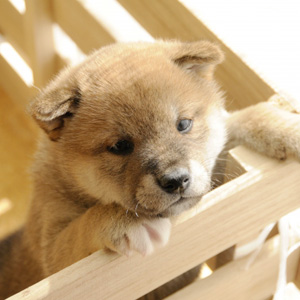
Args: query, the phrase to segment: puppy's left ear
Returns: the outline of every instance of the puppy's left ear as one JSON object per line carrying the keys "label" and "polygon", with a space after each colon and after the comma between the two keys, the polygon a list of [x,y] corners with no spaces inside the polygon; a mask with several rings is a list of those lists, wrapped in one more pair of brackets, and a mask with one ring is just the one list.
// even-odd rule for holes
{"label": "puppy's left ear", "polygon": [[30,105],[29,110],[31,114],[40,127],[46,132],[51,140],[55,141],[59,139],[66,124],[76,111],[79,105],[81,94],[73,74],[67,69],[42,90]]}
{"label": "puppy's left ear", "polygon": [[179,66],[187,71],[195,73],[198,75],[207,79],[212,79],[213,75],[216,65],[221,63],[224,59],[224,54],[218,45],[208,41],[198,41],[196,42],[184,43],[180,43],[174,42],[173,47],[173,53],[170,53],[173,61]]}

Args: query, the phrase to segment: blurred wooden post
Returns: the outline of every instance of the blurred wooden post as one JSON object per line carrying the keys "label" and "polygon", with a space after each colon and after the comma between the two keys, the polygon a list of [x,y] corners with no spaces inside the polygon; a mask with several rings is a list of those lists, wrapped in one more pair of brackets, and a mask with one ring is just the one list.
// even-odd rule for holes
{"label": "blurred wooden post", "polygon": [[300,289],[300,255],[299,257],[298,268],[295,280],[294,281],[295,285],[299,288],[297,289]]}
{"label": "blurred wooden post", "polygon": [[23,47],[24,36],[22,28],[23,21],[22,17],[24,17],[20,14],[18,12],[8,0],[1,0],[0,3],[0,30],[1,34],[5,35],[5,38],[10,42],[11,42],[20,49],[24,48]]}
{"label": "blurred wooden post", "polygon": [[[110,33],[106,31],[93,15],[91,15],[80,1],[76,0],[52,0],[53,14],[54,19],[81,49],[84,53],[88,53],[105,45],[116,42],[116,41]],[[77,21],[80,19],[80,22]]]}
{"label": "blurred wooden post", "polygon": [[26,51],[28,55],[31,69],[33,70],[34,85],[38,87],[43,87],[50,79],[55,72],[55,56],[54,43],[52,29],[51,0],[25,0],[26,6],[26,12],[24,18],[24,25],[25,43]]}

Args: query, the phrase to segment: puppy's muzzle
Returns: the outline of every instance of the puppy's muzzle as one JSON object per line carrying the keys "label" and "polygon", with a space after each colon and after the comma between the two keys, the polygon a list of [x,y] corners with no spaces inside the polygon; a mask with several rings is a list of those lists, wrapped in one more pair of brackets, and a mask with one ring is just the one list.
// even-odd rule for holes
{"label": "puppy's muzzle", "polygon": [[190,183],[190,175],[187,169],[181,168],[179,168],[174,170],[170,173],[164,175],[157,180],[159,185],[165,192],[174,194],[178,194],[182,193],[189,187]]}

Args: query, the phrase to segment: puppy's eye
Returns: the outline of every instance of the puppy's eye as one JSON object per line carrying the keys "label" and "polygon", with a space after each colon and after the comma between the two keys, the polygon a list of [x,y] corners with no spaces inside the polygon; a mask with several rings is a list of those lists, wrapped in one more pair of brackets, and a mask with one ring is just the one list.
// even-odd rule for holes
{"label": "puppy's eye", "polygon": [[190,131],[190,130],[192,127],[192,120],[188,119],[182,119],[182,121],[181,119],[177,125],[177,130],[182,133],[186,133],[186,132]]}
{"label": "puppy's eye", "polygon": [[117,143],[112,146],[107,148],[109,152],[110,152],[117,155],[126,155],[132,153],[134,148],[134,144],[130,141],[126,140],[119,140]]}

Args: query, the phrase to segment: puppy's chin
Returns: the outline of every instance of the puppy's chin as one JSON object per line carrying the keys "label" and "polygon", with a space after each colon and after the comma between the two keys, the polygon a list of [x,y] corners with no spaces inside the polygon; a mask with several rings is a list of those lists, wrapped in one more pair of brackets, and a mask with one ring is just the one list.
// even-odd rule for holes
{"label": "puppy's chin", "polygon": [[176,201],[173,203],[168,207],[163,209],[164,210],[146,208],[139,205],[136,206],[136,210],[134,211],[138,216],[138,214],[142,214],[146,216],[155,217],[169,217],[176,216],[189,209],[193,207],[201,200],[202,196],[201,194],[200,196],[194,197],[181,197]]}
{"label": "puppy's chin", "polygon": [[189,209],[193,207],[201,200],[202,196],[196,196],[198,197],[193,197],[183,198],[185,197],[180,198],[180,199],[165,210],[157,215],[160,217],[169,217],[176,216]]}

